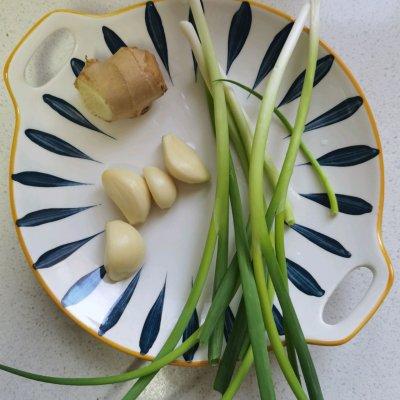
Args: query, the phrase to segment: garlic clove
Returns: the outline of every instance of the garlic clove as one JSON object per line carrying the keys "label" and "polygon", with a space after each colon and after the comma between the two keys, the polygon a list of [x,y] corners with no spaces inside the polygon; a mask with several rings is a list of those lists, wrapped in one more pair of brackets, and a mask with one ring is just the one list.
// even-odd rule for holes
{"label": "garlic clove", "polygon": [[172,178],[166,173],[157,167],[150,166],[143,169],[143,174],[151,194],[155,202],[161,209],[165,209],[170,208],[175,201],[177,196],[177,191],[176,186]]}
{"label": "garlic clove", "polygon": [[104,265],[110,279],[114,281],[120,281],[128,278],[140,267],[143,262],[145,254],[145,244],[143,238],[137,230],[126,222],[115,220],[107,223],[105,233],[106,240]]}
{"label": "garlic clove", "polygon": [[171,133],[167,135],[163,136],[162,142],[163,146],[163,155],[166,168],[172,176],[179,180],[190,184],[207,182],[210,178],[210,174],[202,161],[194,150],[179,138]]}
{"label": "garlic clove", "polygon": [[141,176],[129,170],[114,168],[103,171],[102,178],[103,186],[106,192],[111,199],[118,207],[124,215],[130,224],[134,225],[145,221],[150,211],[151,201],[149,190],[145,181]]}

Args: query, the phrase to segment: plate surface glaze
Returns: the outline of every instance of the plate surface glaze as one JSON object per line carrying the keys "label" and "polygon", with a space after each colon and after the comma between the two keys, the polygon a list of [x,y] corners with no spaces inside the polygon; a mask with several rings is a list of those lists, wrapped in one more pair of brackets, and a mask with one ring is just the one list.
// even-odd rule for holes
{"label": "plate surface glaze", "polygon": [[[154,357],[167,337],[179,315],[191,287],[198,265],[212,210],[215,179],[209,184],[197,186],[178,185],[178,202],[166,213],[153,206],[149,219],[140,229],[148,248],[145,264],[135,276],[123,282],[113,283],[108,279],[103,266],[104,228],[106,221],[122,217],[101,189],[101,172],[108,167],[126,167],[138,172],[148,165],[162,166],[160,144],[162,135],[173,131],[195,147],[211,171],[215,172],[215,146],[202,85],[195,77],[195,67],[189,46],[180,31],[178,22],[189,18],[189,6],[182,1],[167,0],[136,5],[104,16],[93,16],[67,11],[56,11],[42,18],[21,41],[6,64],[5,78],[16,109],[16,124],[10,171],[11,205],[21,245],[34,273],[55,302],[86,330],[119,349],[144,358]],[[287,230],[288,273],[291,282],[290,292],[308,341],[317,344],[337,344],[345,342],[357,333],[372,315],[389,291],[393,277],[391,264],[379,237],[383,207],[383,164],[379,138],[371,110],[358,84],[338,56],[321,42],[316,83],[304,141],[319,160],[339,196],[340,214],[333,219],[329,214],[326,197],[311,168],[300,154],[293,177],[290,195],[297,223]],[[90,115],[83,105],[73,85],[86,57],[104,59],[125,45],[145,48],[156,53],[169,88],[166,94],[143,117],[108,124]],[[205,2],[205,10],[220,62],[231,78],[262,91],[291,26],[291,21],[280,12],[255,3],[210,0]],[[40,43],[53,32],[65,27],[73,34],[76,43],[71,60],[44,86],[33,88],[24,79],[25,66]],[[348,273],[360,266],[368,267],[373,273],[372,285],[351,315],[335,325],[326,324],[322,316],[327,300]],[[293,122],[298,103],[307,53],[307,33],[303,33],[286,73],[279,97],[279,108]],[[288,142],[284,128],[274,119],[271,129],[268,147],[279,166]],[[210,303],[212,273],[208,285],[184,334],[187,338],[204,319]],[[206,348],[192,348],[178,364],[198,365],[207,358]],[[240,100],[254,122],[257,112],[258,100],[235,88]],[[237,296],[225,314],[225,336],[229,334],[237,304]],[[278,327],[282,330],[278,305],[274,310]]]}

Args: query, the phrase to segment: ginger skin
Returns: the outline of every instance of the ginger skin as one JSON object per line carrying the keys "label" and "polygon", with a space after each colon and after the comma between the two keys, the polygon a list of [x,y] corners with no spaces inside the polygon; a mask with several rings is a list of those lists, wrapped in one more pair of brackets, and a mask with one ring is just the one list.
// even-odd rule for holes
{"label": "ginger skin", "polygon": [[148,111],[153,101],[162,96],[168,90],[154,55],[146,50],[135,48],[123,47],[111,57],[104,61],[92,59],[87,60],[85,65],[75,82],[75,86],[78,90],[85,105],[92,114],[108,122],[115,121],[121,119],[138,117]]}

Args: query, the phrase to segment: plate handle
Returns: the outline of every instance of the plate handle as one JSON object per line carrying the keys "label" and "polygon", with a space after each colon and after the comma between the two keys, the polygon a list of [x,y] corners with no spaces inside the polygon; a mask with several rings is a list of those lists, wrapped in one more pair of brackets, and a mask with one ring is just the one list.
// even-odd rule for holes
{"label": "plate handle", "polygon": [[73,53],[76,53],[77,49],[84,38],[84,31],[87,25],[82,23],[81,19],[86,17],[65,11],[54,11],[41,19],[26,33],[17,46],[11,54],[6,64],[6,74],[10,84],[17,93],[20,90],[30,90],[34,91],[37,89],[29,85],[25,79],[25,70],[28,63],[35,52],[47,37],[53,33],[61,29],[67,29],[74,36],[75,44]]}
{"label": "plate handle", "polygon": [[[389,258],[384,249],[377,246],[370,261],[359,266],[365,266],[369,268],[373,275],[371,283],[368,289],[360,302],[348,316],[336,324],[331,325],[323,321],[321,312],[321,323],[322,321],[321,331],[318,336],[323,337],[325,342],[332,342],[332,344],[342,344],[349,340],[359,332],[379,307],[390,288],[393,281],[393,270],[391,266]],[[356,267],[348,273],[351,273]]]}

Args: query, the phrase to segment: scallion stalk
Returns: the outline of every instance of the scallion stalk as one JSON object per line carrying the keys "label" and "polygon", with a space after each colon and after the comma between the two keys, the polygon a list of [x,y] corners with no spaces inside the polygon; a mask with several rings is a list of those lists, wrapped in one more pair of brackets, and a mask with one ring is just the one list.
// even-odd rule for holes
{"label": "scallion stalk", "polygon": [[[266,88],[261,105],[254,138],[250,162],[249,179],[250,212],[252,231],[252,252],[255,275],[259,297],[265,305],[269,302],[263,266],[263,261],[265,260],[286,320],[286,326],[296,348],[309,394],[311,399],[323,399],[322,394],[315,369],[303,334],[279,267],[269,233],[276,211],[282,211],[282,205],[286,198],[288,183],[292,172],[291,165],[287,162],[287,166],[283,168],[278,181],[278,185],[268,209],[266,221],[264,217],[263,188],[263,156],[267,141],[268,132],[276,100],[278,89],[291,54],[299,37],[307,15],[309,7],[305,6],[296,20],[277,61]],[[297,154],[295,144],[299,144],[310,102],[318,51],[318,19],[319,1],[311,1],[311,21],[309,51],[309,60],[293,134],[285,160],[291,161]]]}
{"label": "scallion stalk", "polygon": [[[233,120],[235,123],[235,128],[239,134],[248,159],[250,157],[253,134],[249,124],[249,120],[245,112],[239,103],[233,91],[228,85],[224,85],[225,94],[229,106],[228,111],[228,118],[231,114]],[[196,31],[193,25],[187,21],[180,21],[181,28],[191,47],[194,56],[198,64],[198,67],[204,81],[210,90],[211,84],[208,72],[206,67],[205,58],[202,51],[202,47]],[[275,187],[278,179],[279,173],[270,156],[266,154],[264,161],[265,172],[273,189]],[[294,224],[295,220],[291,204],[287,200],[285,215],[286,222],[290,225]],[[221,77],[218,81],[224,81],[226,77],[220,68]],[[229,123],[229,128],[232,126]]]}
{"label": "scallion stalk", "polygon": [[[214,101],[214,114],[216,137],[217,167],[217,175],[214,217],[218,233],[218,243],[216,263],[214,279],[214,295],[228,266],[228,240],[229,218],[229,180],[228,176],[229,170],[229,134],[227,108],[225,98],[224,85],[220,82],[213,82],[221,78],[219,66],[200,0],[190,0],[189,2],[201,41],[202,49],[211,83],[211,91]],[[218,362],[222,348],[223,334],[223,320],[217,322],[213,334],[210,339],[209,348],[209,360],[212,364]]]}
{"label": "scallion stalk", "polygon": [[[306,396],[295,373],[286,357],[285,352],[278,333],[273,317],[271,306],[262,304],[261,307],[269,307],[269,311],[263,310],[267,317],[265,324],[268,326],[268,333],[270,338],[271,344],[283,373],[297,398],[302,400],[306,400]],[[233,354],[236,361],[236,355],[239,353],[242,343],[230,342],[225,351],[226,352],[231,350],[231,354],[226,355],[223,359],[224,363],[219,367],[219,375],[217,372],[216,383],[217,387],[223,390],[228,383],[228,380],[233,373],[232,365],[227,365],[227,361],[232,360],[232,356]],[[234,219],[241,215],[241,206],[239,201],[241,197],[232,200],[232,197],[235,196],[235,187],[238,192],[236,175],[233,170],[233,174],[231,171],[229,176],[230,182],[230,187],[233,191],[230,195],[232,207],[232,212]],[[210,94],[207,97],[210,114],[212,119],[213,113],[212,100]],[[239,263],[239,258],[238,243],[237,246],[236,262]],[[234,333],[240,335],[239,326],[235,324],[236,331]],[[271,295],[270,302],[272,301],[274,295],[272,290],[270,290]],[[230,346],[237,346],[237,348],[230,349]],[[245,310],[239,309],[238,313],[241,313]],[[235,235],[238,228],[235,224]],[[243,316],[239,314],[239,319]],[[233,167],[231,164],[230,172]],[[239,216],[235,216],[237,212]]]}
{"label": "scallion stalk", "polygon": [[[306,144],[302,140],[299,147],[306,158],[307,158],[314,170],[316,175],[327,194],[329,201],[330,205],[330,209],[333,215],[335,215],[339,212],[337,198],[334,190],[325,172],[320,164]],[[292,135],[293,131],[293,127],[284,114],[276,107],[274,109],[274,113],[280,121],[285,128],[288,134]],[[241,88],[246,91],[260,100],[264,97],[258,92],[251,88],[237,81],[229,79],[222,79],[222,81],[230,83],[235,85]],[[287,216],[286,218],[285,218],[287,223]]]}
{"label": "scallion stalk", "polygon": [[[285,252],[284,232],[285,228],[284,213],[280,213],[276,215],[274,228],[275,234],[275,248],[277,259],[281,269],[284,281],[286,284],[286,290],[289,291],[288,278],[286,259]],[[294,371],[300,383],[300,376],[297,362],[297,358],[295,348],[293,344],[287,329],[285,329],[285,333],[286,347],[288,357]],[[283,315],[284,326],[285,324],[285,315]]]}
{"label": "scallion stalk", "polygon": [[250,259],[250,251],[243,219],[240,195],[233,163],[231,160],[230,167],[230,195],[235,231],[235,235],[238,261],[243,291],[243,295],[247,317],[250,340],[253,351],[257,377],[261,399],[275,399],[275,396],[270,367],[267,349],[265,343],[263,318],[261,308],[260,301],[257,295],[257,289],[252,270]]}
{"label": "scallion stalk", "polygon": [[221,400],[231,400],[239,389],[242,382],[249,372],[254,360],[254,357],[251,345],[247,350],[243,359],[239,367],[237,372],[224,393]]}
{"label": "scallion stalk", "polygon": [[145,376],[157,371],[175,360],[194,346],[199,341],[200,329],[198,329],[184,342],[174,350],[163,357],[147,365],[132,371],[116,375],[100,377],[74,378],[60,377],[56,377],[32,373],[15,368],[0,364],[0,370],[14,374],[28,379],[51,384],[71,386],[93,386],[106,385],[125,382]]}
{"label": "scallion stalk", "polygon": [[[214,219],[212,219],[209,229],[202,257],[196,277],[193,283],[192,289],[179,318],[169,336],[165,342],[157,356],[153,362],[155,362],[169,353],[174,350],[188,324],[203,290],[208,274],[212,260],[217,238],[217,231],[215,226]],[[157,372],[155,372],[139,379],[124,397],[123,400],[134,399],[138,397],[155,376]]]}
{"label": "scallion stalk", "polygon": [[242,297],[236,314],[234,323],[217,371],[214,381],[213,388],[222,394],[226,391],[232,378],[237,362],[240,356],[240,352],[245,342],[247,350],[250,344],[249,340],[247,319],[243,297]]}

